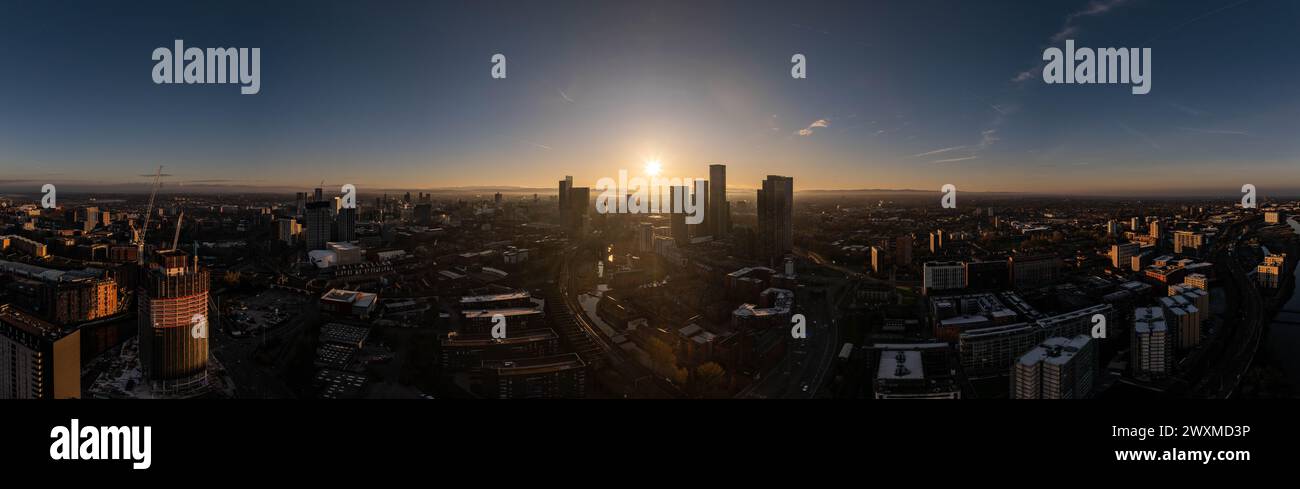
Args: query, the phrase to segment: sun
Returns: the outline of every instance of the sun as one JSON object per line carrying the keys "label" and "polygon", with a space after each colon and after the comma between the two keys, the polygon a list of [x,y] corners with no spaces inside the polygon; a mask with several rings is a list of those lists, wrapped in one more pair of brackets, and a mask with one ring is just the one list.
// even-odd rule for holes
{"label": "sun", "polygon": [[656,159],[654,160],[649,160],[645,162],[644,170],[647,175],[653,177],[659,175],[662,169],[661,162]]}

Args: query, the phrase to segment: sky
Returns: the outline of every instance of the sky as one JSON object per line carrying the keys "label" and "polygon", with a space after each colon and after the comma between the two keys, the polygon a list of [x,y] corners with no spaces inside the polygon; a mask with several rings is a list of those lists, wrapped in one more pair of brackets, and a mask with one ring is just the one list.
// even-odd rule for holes
{"label": "sky", "polygon": [[[1262,192],[1300,189],[1300,50],[1300,2],[1277,0],[856,1],[852,2],[672,1],[350,2],[0,2],[0,188],[37,188],[44,183],[90,186],[143,182],[162,164],[169,181],[187,185],[304,188],[352,183],[366,190],[494,186],[552,187],[567,174],[581,187],[624,170],[641,175],[648,160],[659,160],[666,177],[707,177],[709,163],[726,163],[731,188],[755,188],[769,174],[793,176],[796,189],[936,189],[948,182],[963,190],[1097,194],[1237,193],[1242,183],[1254,183]],[[1134,96],[1127,85],[1048,85],[1041,79],[1043,49],[1063,46],[1066,37],[1081,47],[1152,48],[1151,92]],[[151,52],[179,38],[190,47],[260,47],[261,92],[242,96],[235,85],[154,84]],[[806,56],[807,79],[790,77],[794,53]],[[507,78],[493,80],[491,56],[505,54]]]}

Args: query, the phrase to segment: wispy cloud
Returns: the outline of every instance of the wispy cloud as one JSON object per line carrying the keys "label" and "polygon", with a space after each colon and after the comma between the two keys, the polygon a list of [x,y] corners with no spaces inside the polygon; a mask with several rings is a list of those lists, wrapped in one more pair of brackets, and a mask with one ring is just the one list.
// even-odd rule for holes
{"label": "wispy cloud", "polygon": [[997,134],[999,129],[993,128],[982,131],[981,136],[981,140],[977,148],[980,149],[984,149],[992,145],[1001,139]]}
{"label": "wispy cloud", "polygon": [[947,163],[965,161],[971,160],[978,159],[978,156],[968,156],[966,157],[954,158],[946,159],[942,159],[933,161],[932,163]]}
{"label": "wispy cloud", "polygon": [[[1081,29],[1077,22],[1081,19],[1103,15],[1130,2],[1130,0],[1092,0],[1082,9],[1068,14],[1061,28],[1049,38],[1052,43],[1059,43],[1080,33]],[[1032,68],[1021,71],[1012,77],[1011,81],[1018,84],[1035,79],[1039,76],[1044,65],[1041,61]]]}
{"label": "wispy cloud", "polygon": [[914,158],[935,155],[963,149],[968,148],[968,145],[963,145],[959,146],[955,146],[933,150],[917,154],[910,156]]}
{"label": "wispy cloud", "polygon": [[957,152],[958,155],[966,155],[932,161],[932,163],[943,163],[963,161],[977,159],[980,154],[991,147],[1000,140],[999,129],[1006,117],[1019,109],[1017,105],[1005,105],[989,104],[996,113],[991,122],[986,128],[980,132],[980,140],[974,145],[961,145],[942,148],[912,155],[911,158],[917,158]]}
{"label": "wispy cloud", "polygon": [[809,136],[813,134],[816,129],[829,127],[831,121],[827,119],[818,119],[806,127],[796,132],[800,136]]}
{"label": "wispy cloud", "polygon": [[1247,136],[1253,136],[1252,134],[1246,131],[1218,129],[1209,129],[1186,127],[1179,127],[1180,130],[1197,133],[1206,134],[1224,135]]}
{"label": "wispy cloud", "polygon": [[1034,68],[1028,69],[1018,73],[1010,80],[1016,83],[1021,83],[1033,79],[1037,76],[1040,71],[1040,67],[1036,67]]}
{"label": "wispy cloud", "polygon": [[574,103],[574,100],[566,94],[563,90],[557,89],[558,94],[568,103]]}
{"label": "wispy cloud", "polygon": [[1086,5],[1083,9],[1072,13],[1068,15],[1062,28],[1055,34],[1051,38],[1053,42],[1060,42],[1078,33],[1080,29],[1075,22],[1079,19],[1083,18],[1103,15],[1129,2],[1131,0],[1093,0]]}

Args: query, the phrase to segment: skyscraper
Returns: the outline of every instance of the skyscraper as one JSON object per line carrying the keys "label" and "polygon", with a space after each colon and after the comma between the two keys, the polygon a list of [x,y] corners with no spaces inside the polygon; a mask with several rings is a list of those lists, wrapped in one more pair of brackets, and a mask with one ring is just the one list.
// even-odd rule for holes
{"label": "skyscraper", "polygon": [[558,199],[558,206],[562,215],[566,214],[569,209],[568,201],[573,182],[573,176],[566,176],[564,180],[559,180]]}
{"label": "skyscraper", "polygon": [[356,232],[357,208],[342,208],[338,210],[336,221],[337,236],[335,241],[350,242],[356,241]]}
{"label": "skyscraper", "polygon": [[575,233],[580,234],[584,231],[588,215],[588,211],[591,206],[590,193],[589,187],[570,187],[568,200],[569,210],[569,229]]}
{"label": "skyscraper", "polygon": [[709,223],[709,231],[715,239],[720,239],[725,236],[729,228],[729,205],[726,195],[726,166],[722,164],[710,164],[709,169],[709,189],[710,194],[707,219]]}
{"label": "skyscraper", "polygon": [[672,186],[670,189],[670,196],[671,210],[679,210],[669,214],[670,226],[670,235],[675,241],[678,248],[684,247],[689,241],[688,230],[686,222],[686,213],[678,211],[684,208],[683,205],[689,197],[688,187],[684,186]]}
{"label": "skyscraper", "polygon": [[793,250],[793,181],[792,177],[769,175],[758,192],[758,235],[760,242],[760,253],[773,262]]}
{"label": "skyscraper", "polygon": [[331,211],[332,203],[318,200],[307,204],[305,238],[306,245],[308,251],[325,249],[325,243],[331,241],[331,233],[333,221],[331,217]]}
{"label": "skyscraper", "polygon": [[1171,346],[1169,329],[1165,321],[1162,308],[1157,307],[1140,307],[1135,309],[1134,327],[1131,331],[1131,368],[1135,376],[1142,376],[1161,377],[1167,374],[1172,364]]}
{"label": "skyscraper", "polygon": [[697,205],[699,210],[702,214],[703,218],[699,224],[689,226],[691,230],[691,235],[698,237],[711,235],[711,215],[709,181],[702,181],[703,189],[702,193],[694,184],[689,189],[694,198],[693,202]]}
{"label": "skyscraper", "polygon": [[181,396],[201,393],[207,386],[207,369],[209,356],[207,324],[208,310],[209,273],[199,268],[196,260],[191,260],[188,254],[179,250],[169,250],[156,253],[153,261],[142,268],[137,294],[138,308],[138,340],[142,370],[154,393]]}

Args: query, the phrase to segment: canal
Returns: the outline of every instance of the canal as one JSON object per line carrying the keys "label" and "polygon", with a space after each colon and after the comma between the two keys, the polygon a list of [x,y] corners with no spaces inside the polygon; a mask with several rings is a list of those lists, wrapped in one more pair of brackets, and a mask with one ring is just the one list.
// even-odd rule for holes
{"label": "canal", "polygon": [[[1272,323],[1266,340],[1270,355],[1283,371],[1290,382],[1294,385],[1296,381],[1300,379],[1300,267],[1296,267],[1295,276],[1297,283],[1288,302],[1284,305]],[[1294,233],[1300,234],[1300,224],[1294,217],[1287,220]],[[1298,257],[1288,257],[1289,260],[1294,260]]]}

